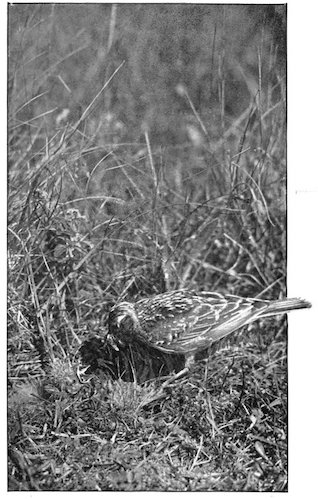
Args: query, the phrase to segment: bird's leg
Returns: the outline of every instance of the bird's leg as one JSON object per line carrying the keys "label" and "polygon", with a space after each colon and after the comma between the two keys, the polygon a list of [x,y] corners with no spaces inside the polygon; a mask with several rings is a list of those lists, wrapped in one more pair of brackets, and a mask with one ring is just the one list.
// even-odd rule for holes
{"label": "bird's leg", "polygon": [[163,389],[170,385],[173,382],[185,376],[189,373],[192,366],[194,362],[194,354],[190,356],[186,357],[185,366],[184,368],[174,375],[170,377],[162,384],[161,389]]}
{"label": "bird's leg", "polygon": [[165,390],[170,384],[179,379],[185,376],[189,373],[194,361],[194,355],[192,356],[193,355],[186,357],[185,367],[174,375],[168,378],[161,386],[157,394],[153,397],[141,403],[140,408],[146,407],[147,406],[161,399],[166,396]]}

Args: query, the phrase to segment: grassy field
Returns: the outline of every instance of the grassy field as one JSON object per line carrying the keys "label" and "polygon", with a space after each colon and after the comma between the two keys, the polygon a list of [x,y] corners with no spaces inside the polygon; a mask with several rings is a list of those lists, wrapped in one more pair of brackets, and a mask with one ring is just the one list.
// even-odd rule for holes
{"label": "grassy field", "polygon": [[165,397],[144,406],[161,389],[158,378],[184,366],[182,357],[163,355],[137,344],[118,353],[106,341],[108,311],[118,300],[131,300],[182,287],[272,299],[286,295],[286,7],[265,5],[70,5],[16,4],[9,7],[8,142],[8,392],[9,490],[120,491],[146,490],[185,491],[287,491],[287,324],[284,318],[265,319],[243,329],[218,346],[208,362],[198,362],[192,375],[170,387]]}

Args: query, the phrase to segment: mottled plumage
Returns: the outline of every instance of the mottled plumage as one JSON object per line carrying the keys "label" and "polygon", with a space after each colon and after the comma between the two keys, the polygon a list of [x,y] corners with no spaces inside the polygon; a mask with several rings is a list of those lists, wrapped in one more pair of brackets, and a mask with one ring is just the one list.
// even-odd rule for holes
{"label": "mottled plumage", "polygon": [[299,298],[283,299],[272,301],[238,297],[233,295],[223,295],[212,292],[195,292],[187,290],[179,290],[161,294],[134,302],[122,302],[112,308],[109,315],[109,340],[118,347],[131,344],[136,340],[143,342],[166,353],[183,354],[187,359],[192,358],[196,353],[209,347],[217,341],[227,336],[239,328],[260,318],[286,313],[291,310],[312,307],[309,302]]}

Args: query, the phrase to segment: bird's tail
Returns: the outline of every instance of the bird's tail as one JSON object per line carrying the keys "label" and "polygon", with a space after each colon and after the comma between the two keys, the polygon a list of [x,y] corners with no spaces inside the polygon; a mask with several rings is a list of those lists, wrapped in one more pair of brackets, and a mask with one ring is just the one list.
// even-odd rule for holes
{"label": "bird's tail", "polygon": [[284,299],[280,299],[270,303],[267,309],[262,316],[269,316],[279,314],[283,314],[288,312],[292,310],[307,308],[311,308],[311,303],[305,299],[297,298],[288,298]]}

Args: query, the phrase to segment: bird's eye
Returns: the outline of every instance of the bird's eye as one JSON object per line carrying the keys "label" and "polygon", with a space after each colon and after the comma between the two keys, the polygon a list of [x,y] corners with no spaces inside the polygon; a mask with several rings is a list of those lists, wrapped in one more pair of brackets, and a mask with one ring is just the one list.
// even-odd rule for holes
{"label": "bird's eye", "polygon": [[124,313],[122,313],[118,315],[116,320],[118,328],[119,327],[120,327],[122,322],[126,319],[124,318],[127,318],[127,315]]}
{"label": "bird's eye", "polygon": [[125,311],[122,311],[122,312],[118,314],[116,320],[116,324],[117,328],[127,333],[130,332],[136,328],[135,319],[134,315],[129,312]]}

